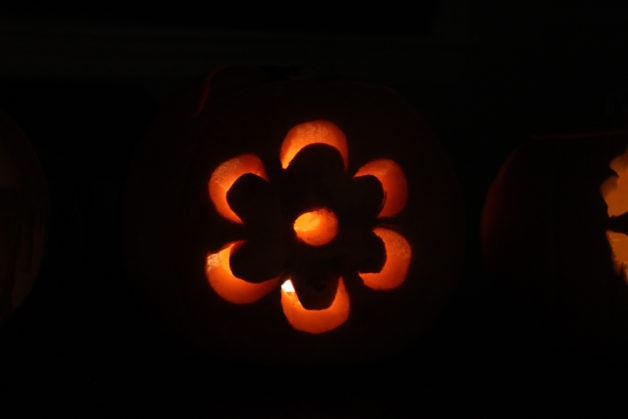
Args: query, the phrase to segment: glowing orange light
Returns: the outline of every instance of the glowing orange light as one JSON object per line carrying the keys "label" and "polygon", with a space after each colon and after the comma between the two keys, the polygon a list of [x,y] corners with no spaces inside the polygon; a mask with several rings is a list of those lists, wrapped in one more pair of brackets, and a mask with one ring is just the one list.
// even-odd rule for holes
{"label": "glowing orange light", "polygon": [[294,158],[304,147],[314,144],[326,144],[335,148],[341,155],[346,169],[348,165],[348,147],[346,138],[343,132],[334,124],[328,121],[320,120],[316,120],[297,125],[290,129],[285,137],[281,146],[279,155],[282,168],[286,169],[290,164]]}
{"label": "glowing orange light", "polygon": [[338,221],[334,213],[330,210],[326,208],[321,208],[306,212],[298,216],[294,222],[293,228],[298,238],[304,242],[312,246],[321,246],[327,244],[336,236],[338,229]]}
{"label": "glowing orange light", "polygon": [[407,182],[403,171],[399,165],[392,160],[386,159],[378,159],[369,162],[362,166],[356,173],[354,177],[358,177],[367,175],[371,175],[377,178],[382,186],[384,194],[384,204],[379,214],[379,217],[391,217],[396,215],[403,210],[407,202]]}
{"label": "glowing orange light", "polygon": [[242,223],[241,219],[230,207],[227,200],[227,193],[236,181],[242,176],[250,173],[269,181],[263,163],[260,158],[252,154],[244,154],[231,159],[223,163],[215,169],[209,179],[208,186],[210,198],[219,214],[231,221],[238,223]]}
{"label": "glowing orange light", "polygon": [[[628,212],[628,148],[623,154],[614,158],[609,165],[616,175],[611,176],[600,186],[600,191],[607,206],[607,213],[609,217],[614,217],[619,216]],[[623,273],[625,282],[628,284],[628,235],[623,233],[606,230],[606,234],[607,240],[611,249],[614,268],[617,274]]]}
{"label": "glowing orange light", "polygon": [[[335,297],[330,306],[324,309],[305,309],[301,303],[291,281],[287,280],[281,285],[281,306],[288,323],[295,329],[312,334],[324,333],[335,329],[347,321],[350,311],[350,300],[342,277],[339,277]],[[238,304],[253,303],[271,292],[279,282],[278,277],[259,283],[251,283],[235,276],[230,268],[230,259],[233,251],[245,241],[231,242],[217,252],[207,255],[205,271],[209,285],[223,299]],[[299,152],[309,145],[325,144],[334,148],[341,156],[345,170],[348,166],[348,147],[346,137],[340,128],[329,121],[315,120],[296,125],[286,134],[279,151],[279,159],[283,169],[287,169]],[[227,196],[236,181],[246,174],[252,174],[269,181],[264,165],[260,158],[252,154],[244,154],[221,163],[213,172],[208,182],[209,196],[218,213],[236,224],[244,222],[228,204]],[[383,241],[386,255],[384,265],[379,273],[359,273],[364,285],[375,290],[388,290],[398,287],[406,280],[411,260],[411,248],[405,238],[398,233],[385,228],[376,228],[372,231]],[[353,177],[372,175],[379,180],[384,194],[379,217],[392,217],[401,212],[407,204],[408,189],[405,174],[398,164],[388,159],[376,159],[362,166]],[[331,242],[338,234],[338,218],[332,210],[323,207],[309,210],[298,215],[293,224],[293,230],[300,241],[312,246],[322,246]]]}
{"label": "glowing orange light", "polygon": [[386,256],[386,260],[381,271],[377,273],[361,273],[359,274],[365,285],[371,289],[380,290],[390,290],[398,287],[405,281],[408,271],[412,254],[410,245],[403,236],[396,232],[385,228],[377,227],[373,231],[384,243]]}
{"label": "glowing orange light", "polygon": [[625,279],[628,284],[628,235],[607,230],[606,232],[606,236],[612,251],[613,265],[616,273],[619,274],[623,273]]}
{"label": "glowing orange light", "polygon": [[617,175],[609,177],[602,185],[600,189],[602,195],[607,205],[608,216],[618,216],[624,213],[628,212],[628,149],[625,153],[613,159],[610,164],[610,167]]}
{"label": "glowing orange light", "polygon": [[313,334],[318,334],[330,331],[345,323],[349,316],[350,306],[349,297],[342,278],[339,278],[335,297],[331,305],[327,308],[319,310],[307,310],[301,304],[290,280],[286,280],[281,287],[281,303],[284,315],[293,328],[305,332]]}
{"label": "glowing orange light", "polygon": [[206,259],[206,277],[213,290],[222,298],[233,303],[240,304],[247,304],[252,303],[260,299],[274,289],[278,283],[279,278],[275,278],[259,283],[250,283],[234,276],[230,268],[230,256],[235,247],[241,245],[245,241],[237,241],[228,244],[219,251],[208,255]]}

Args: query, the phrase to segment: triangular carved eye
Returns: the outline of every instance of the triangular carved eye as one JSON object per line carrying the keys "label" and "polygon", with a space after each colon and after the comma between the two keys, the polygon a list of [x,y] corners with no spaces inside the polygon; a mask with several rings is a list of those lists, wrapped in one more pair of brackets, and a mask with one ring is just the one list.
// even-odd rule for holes
{"label": "triangular carved eye", "polygon": [[[606,179],[600,187],[600,191],[607,206],[607,212],[609,217],[615,220],[623,218],[628,214],[628,148],[624,153],[616,157],[610,162],[609,166],[615,174]],[[607,229],[606,234],[607,240],[611,249],[615,273],[624,275],[624,279],[628,282],[628,229],[617,230],[613,229]]]}

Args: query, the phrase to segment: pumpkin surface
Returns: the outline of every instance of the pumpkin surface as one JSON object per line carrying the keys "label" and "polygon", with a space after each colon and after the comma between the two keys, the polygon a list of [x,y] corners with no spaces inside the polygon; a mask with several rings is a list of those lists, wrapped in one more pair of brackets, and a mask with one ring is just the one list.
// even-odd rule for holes
{"label": "pumpkin surface", "polygon": [[48,214],[48,194],[47,185],[42,168],[35,152],[28,140],[12,118],[0,111],[0,323],[5,322],[15,310],[22,305],[30,293],[40,269],[43,258]]}
{"label": "pumpkin surface", "polygon": [[415,110],[388,88],[342,80],[270,80],[221,88],[220,75],[212,77],[198,96],[202,98],[200,108],[192,101],[161,121],[129,179],[126,226],[130,275],[144,286],[167,322],[194,347],[218,357],[271,362],[317,362],[358,361],[386,356],[399,351],[422,334],[442,311],[454,287],[462,261],[464,234],[461,198],[453,170],[441,147]]}
{"label": "pumpkin surface", "polygon": [[489,190],[484,207],[481,227],[484,262],[495,289],[499,291],[506,306],[513,302],[521,319],[527,319],[528,326],[536,327],[557,336],[593,343],[625,342],[628,337],[628,293],[625,268],[628,245],[628,199],[626,193],[628,150],[628,133],[568,135],[534,139],[515,150],[501,168]]}

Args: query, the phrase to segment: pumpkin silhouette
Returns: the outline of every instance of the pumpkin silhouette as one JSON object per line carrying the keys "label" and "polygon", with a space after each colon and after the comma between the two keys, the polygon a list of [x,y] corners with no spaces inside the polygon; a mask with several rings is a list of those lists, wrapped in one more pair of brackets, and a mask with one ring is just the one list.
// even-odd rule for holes
{"label": "pumpkin silhouette", "polygon": [[628,203],[625,192],[628,134],[620,132],[541,137],[528,142],[515,150],[501,168],[489,190],[483,212],[481,230],[485,266],[505,306],[511,305],[522,325],[553,336],[597,345],[624,342],[628,337],[628,292],[625,271]]}
{"label": "pumpkin silhouette", "polygon": [[42,263],[45,244],[49,202],[47,186],[43,171],[35,151],[24,134],[13,119],[0,111],[0,323],[5,322],[25,301],[32,289]]}
{"label": "pumpkin silhouette", "polygon": [[462,260],[464,233],[461,199],[452,167],[442,149],[416,111],[391,89],[348,80],[313,78],[291,80],[267,76],[231,83],[233,73],[222,72],[209,78],[199,95],[199,107],[193,100],[162,120],[129,179],[126,226],[130,275],[143,285],[168,324],[192,346],[220,358],[272,362],[321,362],[356,361],[385,357],[403,350],[426,331],[443,309],[455,284]]}

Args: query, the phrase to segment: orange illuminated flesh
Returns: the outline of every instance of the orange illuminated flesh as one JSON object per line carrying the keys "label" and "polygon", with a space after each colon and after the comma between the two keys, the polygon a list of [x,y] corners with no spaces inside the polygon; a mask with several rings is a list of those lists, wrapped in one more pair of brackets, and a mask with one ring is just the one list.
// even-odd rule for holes
{"label": "orange illuminated flesh", "polygon": [[309,310],[304,308],[300,302],[291,281],[287,280],[281,285],[281,303],[284,315],[292,327],[301,331],[312,334],[318,334],[328,332],[335,329],[347,321],[349,316],[350,308],[350,304],[349,297],[342,278],[339,278],[335,297],[331,305],[327,308],[319,310]]}
{"label": "orange illuminated flesh", "polygon": [[234,276],[230,267],[230,257],[234,249],[238,246],[244,243],[244,241],[238,241],[228,244],[219,251],[208,255],[206,259],[206,277],[213,290],[222,298],[230,302],[238,304],[248,304],[259,300],[267,294],[277,286],[279,278],[275,278],[259,283],[251,283]]}
{"label": "orange illuminated flesh", "polygon": [[[628,212],[628,148],[622,155],[618,156],[611,161],[610,168],[617,174],[608,178],[600,187],[600,191],[607,206],[607,212],[609,217],[616,217]],[[611,249],[614,267],[617,274],[623,273],[625,282],[628,284],[628,234],[606,230],[606,234],[607,240]]]}
{"label": "orange illuminated flesh", "polygon": [[[286,319],[293,328],[311,334],[325,333],[335,329],[347,321],[350,311],[350,300],[342,277],[340,276],[333,302],[326,309],[304,309],[290,279],[286,280],[281,287],[281,306]],[[251,283],[235,276],[230,267],[230,256],[245,241],[234,241],[206,258],[206,277],[211,288],[222,298],[235,304],[247,304],[257,301],[272,291],[280,281],[278,277],[259,283]],[[288,131],[281,146],[279,156],[282,168],[286,170],[300,151],[312,144],[326,144],[336,149],[342,158],[345,170],[348,166],[348,147],[346,137],[340,128],[329,121],[315,120],[296,125]],[[244,154],[224,162],[213,171],[208,182],[209,196],[218,213],[226,219],[236,223],[244,222],[228,204],[227,196],[236,181],[246,174],[252,174],[269,181],[264,165],[260,158],[252,154]],[[392,230],[379,227],[372,230],[383,242],[387,258],[380,272],[359,274],[365,285],[373,290],[390,290],[398,287],[406,280],[411,260],[411,247],[404,237]],[[364,165],[356,172],[355,177],[371,175],[378,179],[383,188],[384,198],[378,217],[391,217],[400,213],[406,206],[408,191],[406,178],[400,166],[390,159],[376,159]],[[317,208],[302,213],[294,220],[293,229],[298,239],[311,246],[322,246],[332,241],[338,233],[338,220],[332,210],[325,208]]]}
{"label": "orange illuminated flesh", "polygon": [[244,154],[226,161],[216,168],[211,175],[208,184],[210,198],[219,214],[231,221],[238,223],[243,222],[237,214],[231,208],[227,200],[227,194],[235,182],[242,176],[246,174],[254,174],[268,181],[268,179],[264,165],[260,158],[253,154]]}
{"label": "orange illuminated flesh", "polygon": [[338,231],[338,221],[333,211],[326,208],[321,208],[305,212],[298,216],[294,222],[293,227],[298,239],[312,246],[321,246],[330,242],[336,235]]}
{"label": "orange illuminated flesh", "polygon": [[628,235],[607,230],[606,235],[608,241],[611,248],[615,273],[624,275],[624,281],[625,279],[628,285]]}
{"label": "orange illuminated flesh", "polygon": [[298,153],[304,148],[313,144],[325,144],[334,147],[340,154],[343,160],[345,170],[348,166],[348,146],[346,138],[344,134],[340,128],[331,122],[322,120],[316,120],[297,125],[290,129],[286,135],[281,146],[279,155],[282,168],[286,169]]}
{"label": "orange illuminated flesh", "polygon": [[396,215],[402,211],[407,203],[408,191],[406,178],[401,168],[395,161],[388,159],[377,159],[369,162],[359,168],[354,177],[358,177],[367,175],[371,175],[377,178],[382,186],[384,194],[384,201],[383,206],[378,215],[380,217],[391,217]]}
{"label": "orange illuminated flesh", "polygon": [[375,290],[389,290],[399,287],[406,279],[410,264],[412,254],[410,245],[403,236],[396,232],[385,228],[377,227],[373,231],[384,243],[386,258],[384,265],[381,271],[377,273],[360,273],[359,275],[366,286]]}
{"label": "orange illuminated flesh", "polygon": [[603,197],[607,205],[608,217],[618,216],[624,213],[628,212],[628,149],[625,153],[613,159],[610,164],[610,167],[617,175],[609,177],[602,185],[600,189]]}

